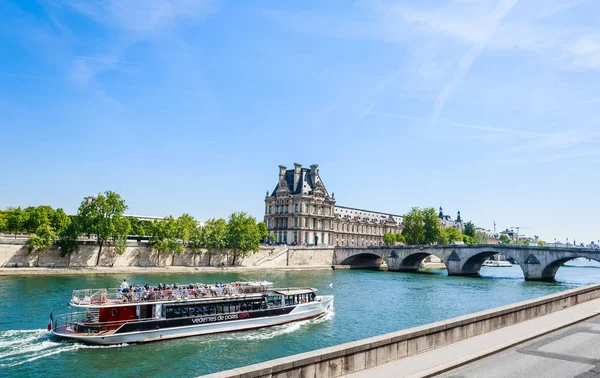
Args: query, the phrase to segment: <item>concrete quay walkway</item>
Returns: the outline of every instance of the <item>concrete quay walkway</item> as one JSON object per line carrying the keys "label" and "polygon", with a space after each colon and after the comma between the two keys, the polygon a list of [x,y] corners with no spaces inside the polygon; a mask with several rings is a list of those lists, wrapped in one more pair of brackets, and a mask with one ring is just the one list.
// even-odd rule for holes
{"label": "concrete quay walkway", "polygon": [[[514,376],[545,377],[598,376],[600,372],[596,367],[600,364],[600,316],[600,298],[559,311],[458,342],[410,357],[351,374],[345,376],[354,378],[379,377],[428,377],[447,372],[446,377],[505,377]],[[557,330],[570,326],[565,332],[570,335],[569,330],[580,325],[573,325],[593,317],[597,317],[581,324],[587,324],[592,330],[570,339],[565,339],[565,348],[560,348],[562,332]],[[516,360],[517,349],[539,344],[548,346],[548,351],[541,350],[547,355],[541,355],[535,351],[524,356],[518,356],[518,366],[512,363]],[[520,344],[533,339],[534,340],[524,345]],[[558,358],[551,359],[547,356],[558,357]],[[543,357],[550,361],[542,361]],[[547,334],[541,339],[536,338]],[[562,355],[556,351],[562,351]],[[540,370],[535,369],[539,365]]]}

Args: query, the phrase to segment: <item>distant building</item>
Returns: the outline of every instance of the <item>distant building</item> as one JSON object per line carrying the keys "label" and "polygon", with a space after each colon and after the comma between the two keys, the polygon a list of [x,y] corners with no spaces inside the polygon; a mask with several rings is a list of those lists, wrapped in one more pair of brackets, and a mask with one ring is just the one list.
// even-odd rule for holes
{"label": "distant building", "polygon": [[[153,216],[137,215],[127,214],[123,214],[123,216],[128,217],[136,218],[141,221],[148,221],[153,222],[156,220],[160,220],[165,218],[167,217]],[[87,205],[89,204],[94,200],[98,198],[98,197],[99,196],[96,195],[92,196],[88,196],[84,197],[83,202],[83,203]],[[204,227],[205,223],[204,221],[197,221],[198,226],[200,227]]]}
{"label": "distant building", "polygon": [[450,215],[448,215],[444,214],[443,209],[441,206],[439,209],[438,218],[440,219],[440,223],[443,228],[446,228],[453,227],[457,229],[462,232],[463,228],[463,223],[461,219],[460,218],[460,211],[458,211],[457,218],[457,220],[453,220]]}
{"label": "distant building", "polygon": [[310,169],[302,168],[302,164],[294,163],[294,169],[287,170],[285,166],[280,165],[278,182],[271,194],[267,191],[265,199],[265,222],[270,235],[274,235],[276,244],[339,246],[361,246],[382,245],[384,233],[399,233],[402,229],[402,216],[341,206],[337,206],[334,193],[329,194],[322,181],[319,174],[318,165],[311,165]]}

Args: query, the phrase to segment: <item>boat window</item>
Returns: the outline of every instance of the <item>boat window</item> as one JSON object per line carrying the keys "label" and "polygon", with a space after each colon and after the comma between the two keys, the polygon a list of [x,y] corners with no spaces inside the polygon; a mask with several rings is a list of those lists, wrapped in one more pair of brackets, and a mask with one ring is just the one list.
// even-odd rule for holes
{"label": "boat window", "polygon": [[188,312],[189,308],[187,307],[182,307],[181,310],[181,315],[182,317],[186,317],[188,316]]}
{"label": "boat window", "polygon": [[218,304],[217,306],[216,304],[216,313],[219,314],[219,313],[223,313],[223,305]]}
{"label": "boat window", "polygon": [[166,317],[168,318],[172,318],[174,317],[173,312],[174,314],[174,308],[170,307],[167,307],[166,310]]}
{"label": "boat window", "polygon": [[181,309],[179,308],[173,308],[173,317],[181,317]]}
{"label": "boat window", "polygon": [[275,296],[268,296],[267,299],[268,304],[275,305],[281,305],[281,296],[277,295]]}

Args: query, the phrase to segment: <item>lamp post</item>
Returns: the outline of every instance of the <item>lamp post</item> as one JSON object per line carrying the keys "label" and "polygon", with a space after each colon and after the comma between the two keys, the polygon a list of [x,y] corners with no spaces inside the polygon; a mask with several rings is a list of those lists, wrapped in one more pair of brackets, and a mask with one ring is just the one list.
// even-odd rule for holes
{"label": "lamp post", "polygon": [[566,238],[566,247],[570,246],[569,245],[569,244],[568,240],[570,239]]}

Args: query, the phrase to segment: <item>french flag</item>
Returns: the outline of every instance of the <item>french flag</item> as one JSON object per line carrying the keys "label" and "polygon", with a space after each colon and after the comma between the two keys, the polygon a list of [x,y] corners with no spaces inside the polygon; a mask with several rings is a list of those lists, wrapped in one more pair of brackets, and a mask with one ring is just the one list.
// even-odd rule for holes
{"label": "french flag", "polygon": [[47,329],[49,331],[53,330],[52,329],[53,323],[53,318],[52,311],[51,311],[48,324]]}

